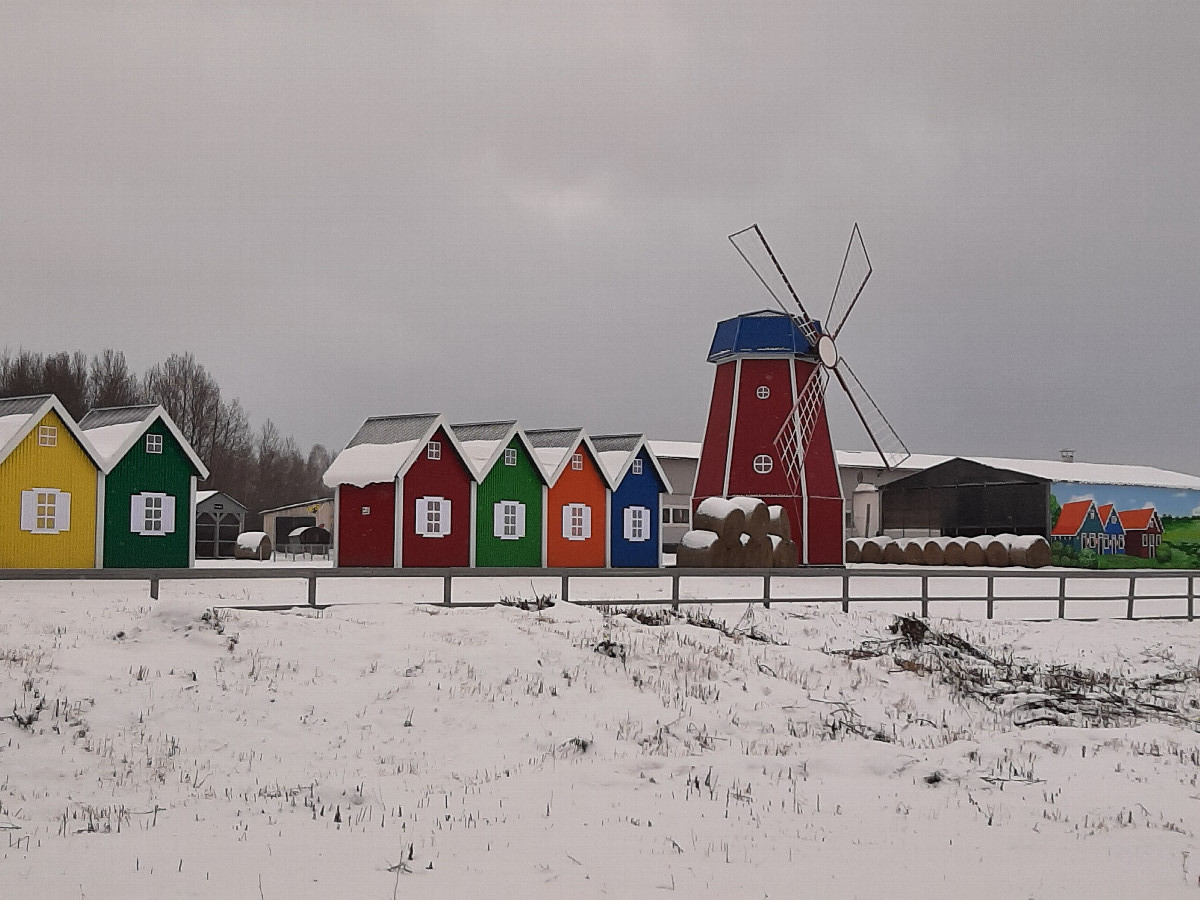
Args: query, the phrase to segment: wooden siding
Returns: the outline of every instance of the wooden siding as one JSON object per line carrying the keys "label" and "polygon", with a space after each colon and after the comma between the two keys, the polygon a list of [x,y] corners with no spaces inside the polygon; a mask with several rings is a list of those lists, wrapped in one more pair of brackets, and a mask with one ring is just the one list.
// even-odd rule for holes
{"label": "wooden siding", "polygon": [[[443,428],[438,428],[429,440],[441,443],[440,458],[432,461],[423,449],[402,478],[402,502],[397,526],[403,535],[399,562],[405,567],[465,567],[470,565],[470,550],[472,523],[471,485],[474,480],[467,465],[458,455]],[[418,499],[428,496],[440,497],[451,501],[450,533],[442,537],[427,537],[417,533],[415,510]]]}
{"label": "wooden siding", "polygon": [[[89,568],[98,565],[96,544],[98,469],[58,415],[52,411],[46,414],[0,466],[0,568]],[[50,488],[70,494],[70,529],[54,534],[35,534],[21,529],[21,493],[34,488]],[[38,445],[38,428],[44,425],[57,427],[57,444],[53,448]]]}
{"label": "wooden siding", "polygon": [[[607,518],[606,514],[607,488],[597,464],[585,447],[581,446],[575,451],[582,453],[583,467],[579,470],[573,470],[569,461],[555,485],[549,488],[546,507],[547,565],[551,567],[604,567],[606,563]],[[587,505],[591,511],[591,536],[584,540],[570,540],[563,536],[562,519],[564,507],[576,503]]]}
{"label": "wooden siding", "polygon": [[[542,480],[535,465],[518,436],[514,437],[506,448],[516,450],[517,462],[516,466],[505,466],[502,452],[494,465],[479,485],[476,492],[475,565],[483,567],[492,566],[538,566],[542,564]],[[525,535],[517,540],[504,540],[494,535],[494,504],[504,500],[511,500],[525,504]]]}
{"label": "wooden siding", "polygon": [[[661,518],[660,507],[661,495],[664,489],[644,448],[635,458],[642,460],[642,474],[636,474],[630,469],[612,494],[609,528],[610,532],[610,564],[614,567],[655,567],[659,565]],[[649,529],[648,539],[643,541],[630,541],[625,536],[625,510],[633,506],[640,506],[649,509],[648,523]]]}
{"label": "wooden siding", "polygon": [[[341,485],[337,490],[338,556],[337,561],[338,567],[394,567],[395,519],[395,483],[388,482],[367,485],[361,488],[350,485]],[[364,514],[364,508],[370,511]]]}
{"label": "wooden siding", "polygon": [[[185,567],[189,565],[189,535],[192,516],[190,505],[190,482],[194,471],[192,463],[169,429],[160,421],[155,421],[145,433],[162,437],[162,453],[147,453],[145,435],[140,438],[106,477],[103,549],[103,566],[108,567],[128,568],[139,567]],[[143,492],[162,492],[175,499],[174,529],[172,533],[145,535],[132,531],[130,518],[132,497]]]}

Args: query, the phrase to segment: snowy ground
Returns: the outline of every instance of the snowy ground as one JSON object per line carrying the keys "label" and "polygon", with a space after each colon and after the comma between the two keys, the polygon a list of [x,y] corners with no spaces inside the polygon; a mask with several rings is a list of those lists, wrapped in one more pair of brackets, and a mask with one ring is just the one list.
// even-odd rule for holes
{"label": "snowy ground", "polygon": [[[1015,727],[1008,713],[956,695],[933,674],[902,670],[891,655],[859,660],[829,652],[888,635],[889,614],[790,604],[753,609],[754,625],[783,644],[732,638],[692,624],[651,625],[562,603],[540,613],[508,608],[446,610],[407,602],[282,613],[236,610],[203,618],[217,588],[196,580],[151,605],[143,582],[0,582],[0,868],[0,898],[460,898],[479,888],[505,898],[700,896],[745,897],[1095,898],[1200,896],[1200,726],[1153,723],[1121,728]],[[1200,723],[1200,627],[1183,622],[942,622],[934,623],[994,652],[1125,675],[1181,674],[1179,707]],[[624,659],[595,651],[606,639],[624,647]],[[713,609],[736,623],[747,607]],[[396,594],[405,585],[359,585]],[[847,723],[887,739],[861,737]]]}

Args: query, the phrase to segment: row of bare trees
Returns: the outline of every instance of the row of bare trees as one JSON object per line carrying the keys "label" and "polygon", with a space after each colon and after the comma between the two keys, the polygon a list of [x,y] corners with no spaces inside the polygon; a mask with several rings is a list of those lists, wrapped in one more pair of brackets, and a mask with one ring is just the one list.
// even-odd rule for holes
{"label": "row of bare trees", "polygon": [[78,421],[91,409],[153,403],[162,405],[211,472],[201,488],[222,490],[247,505],[255,519],[261,510],[329,495],[320,478],[333,457],[320,443],[304,454],[291,436],[283,436],[269,419],[255,432],[238,398],[224,399],[217,381],[191,353],[174,354],[139,375],[130,370],[123,351],[106,350],[89,358],[83,352],[46,354],[23,351],[0,354],[0,398],[53,393]]}

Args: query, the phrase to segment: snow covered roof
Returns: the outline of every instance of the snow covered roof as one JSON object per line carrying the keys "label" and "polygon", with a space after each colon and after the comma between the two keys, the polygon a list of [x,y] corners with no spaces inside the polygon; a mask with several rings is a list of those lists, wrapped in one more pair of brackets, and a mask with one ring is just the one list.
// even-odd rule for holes
{"label": "snow covered roof", "polygon": [[[482,480],[495,464],[514,435],[519,433],[518,423],[514,420],[492,422],[455,424],[448,426],[459,442],[465,458],[473,469],[478,480]],[[525,436],[519,435],[523,441]]]}
{"label": "snow covered roof", "polygon": [[135,443],[141,438],[155,421],[162,421],[193,465],[199,478],[208,478],[209,471],[163,407],[152,405],[105,408],[93,410],[84,416],[80,423],[81,429],[92,443],[103,462],[104,472],[111,472]]}
{"label": "snow covered roof", "polygon": [[231,504],[243,510],[247,509],[244,504],[227,494],[218,490],[203,490],[196,492],[196,503],[198,511],[200,506],[210,500],[218,496],[222,497]]}
{"label": "snow covered roof", "polygon": [[416,459],[439,428],[443,429],[454,450],[473,475],[473,467],[464,449],[442,415],[433,413],[368,418],[345,448],[335,459],[323,476],[323,483],[331,489],[344,483],[362,488],[368,484],[390,482],[403,475]]}
{"label": "snow covered roof", "polygon": [[633,461],[644,448],[648,457],[664,490],[669,493],[671,489],[670,482],[658,461],[654,452],[648,445],[643,434],[612,435],[592,436],[591,440],[596,452],[598,460],[614,489],[619,485],[632,465]]}
{"label": "snow covered roof", "polygon": [[216,490],[204,490],[196,492],[196,499],[198,503],[204,501],[218,493]]}
{"label": "snow covered roof", "polygon": [[95,448],[57,398],[51,394],[0,399],[0,462],[4,461],[47,413],[54,412],[98,469],[106,471],[101,458]]}
{"label": "snow covered roof", "polygon": [[614,486],[604,468],[599,462],[597,451],[583,428],[561,428],[557,429],[541,429],[524,432],[535,457],[542,468],[547,484],[552,486],[556,483],[576,449],[582,445],[596,463],[601,477],[610,488]]}
{"label": "snow covered roof", "polygon": [[701,454],[702,443],[698,442],[649,440],[647,443],[654,455],[661,459],[693,459],[698,460]]}

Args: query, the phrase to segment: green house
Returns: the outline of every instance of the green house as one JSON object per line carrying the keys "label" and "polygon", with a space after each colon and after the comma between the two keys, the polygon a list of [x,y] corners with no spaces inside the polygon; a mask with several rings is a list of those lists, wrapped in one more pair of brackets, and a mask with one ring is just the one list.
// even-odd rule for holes
{"label": "green house", "polygon": [[545,481],[527,439],[515,421],[454,425],[450,426],[475,474],[474,495],[474,525],[471,548],[471,564],[480,567],[538,567],[544,564],[544,508]]}
{"label": "green house", "polygon": [[149,405],[92,410],[80,422],[81,429],[96,451],[105,472],[99,542],[103,568],[189,567],[194,561],[194,510],[197,480],[206,478],[209,472],[162,406]]}

